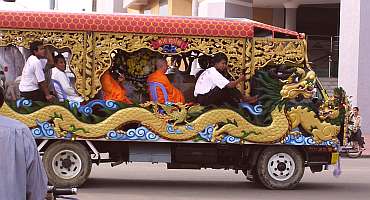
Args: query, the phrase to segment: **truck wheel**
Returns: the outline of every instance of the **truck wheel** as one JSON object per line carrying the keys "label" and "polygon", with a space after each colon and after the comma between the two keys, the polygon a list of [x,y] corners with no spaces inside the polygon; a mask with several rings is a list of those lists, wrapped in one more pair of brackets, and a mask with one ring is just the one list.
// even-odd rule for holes
{"label": "truck wheel", "polygon": [[50,184],[59,187],[78,187],[82,185],[87,179],[91,171],[92,164],[91,159],[89,152],[86,147],[81,144],[77,142],[69,142],[59,141],[50,145],[46,150],[43,156],[43,161],[44,165]]}
{"label": "truck wheel", "polygon": [[304,173],[304,161],[300,152],[294,148],[288,147],[268,147],[261,153],[257,163],[257,173],[262,185],[269,189],[292,189],[298,184],[302,177]]}

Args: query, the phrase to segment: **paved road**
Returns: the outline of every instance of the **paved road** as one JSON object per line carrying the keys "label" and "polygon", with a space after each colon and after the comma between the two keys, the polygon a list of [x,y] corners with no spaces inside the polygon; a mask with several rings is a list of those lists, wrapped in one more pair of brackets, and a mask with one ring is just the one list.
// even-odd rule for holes
{"label": "paved road", "polygon": [[307,170],[301,183],[295,190],[287,191],[276,191],[264,190],[245,180],[243,174],[235,174],[234,171],[216,170],[167,170],[165,165],[141,163],[136,164],[122,165],[112,168],[108,165],[102,165],[98,167],[94,167],[89,180],[79,191],[78,198],[84,200],[99,200],[103,199],[108,200],[143,200],[147,199],[154,200],[186,200],[190,199],[213,200],[223,199],[232,200],[236,199],[271,200],[288,200],[292,199],[301,200],[326,200],[331,199],[362,200],[369,199],[370,193],[370,159],[348,159],[342,160],[343,168],[343,173],[339,178],[333,177],[332,170],[314,174]]}

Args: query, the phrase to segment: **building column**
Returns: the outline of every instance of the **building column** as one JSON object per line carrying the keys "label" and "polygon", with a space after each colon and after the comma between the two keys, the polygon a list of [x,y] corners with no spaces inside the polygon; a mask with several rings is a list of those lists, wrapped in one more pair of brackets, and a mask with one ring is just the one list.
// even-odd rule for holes
{"label": "building column", "polygon": [[175,15],[176,16],[191,16],[192,14],[192,1],[194,0],[168,0],[168,6],[169,12],[167,13],[171,16]]}
{"label": "building column", "polygon": [[370,62],[368,53],[370,52],[370,20],[368,20],[368,12],[370,9],[370,0],[359,0],[355,1],[351,0],[341,0],[340,21],[339,65],[338,80],[338,84],[346,90],[348,96],[352,96],[352,106],[358,106],[362,117],[362,129],[363,133],[370,134],[370,81],[369,77],[370,71]]}
{"label": "building column", "polygon": [[300,4],[292,0],[289,0],[284,3],[285,11],[285,28],[291,30],[295,31],[296,29],[296,17],[297,9],[299,5]]}

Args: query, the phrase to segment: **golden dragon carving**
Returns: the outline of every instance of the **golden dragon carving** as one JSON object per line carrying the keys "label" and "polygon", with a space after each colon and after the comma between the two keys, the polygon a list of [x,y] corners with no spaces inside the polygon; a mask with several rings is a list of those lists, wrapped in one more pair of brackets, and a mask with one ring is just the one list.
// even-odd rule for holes
{"label": "golden dragon carving", "polygon": [[314,140],[318,143],[322,141],[331,140],[335,138],[335,137],[339,132],[340,127],[329,123],[320,121],[316,116],[315,112],[311,111],[307,108],[301,107],[303,106],[297,106],[299,107],[294,107],[289,111],[288,112],[288,116],[292,124],[292,128],[295,128],[301,125],[303,129],[313,135]]}
{"label": "golden dragon carving", "polygon": [[29,127],[35,127],[37,120],[42,121],[47,121],[52,120],[54,124],[54,128],[58,135],[64,135],[63,131],[70,130],[73,126],[78,129],[73,134],[83,138],[100,138],[105,136],[109,131],[117,128],[126,123],[135,122],[140,122],[141,124],[165,139],[180,141],[190,140],[194,138],[209,125],[214,125],[221,122],[228,123],[230,120],[236,123],[225,125],[216,130],[212,137],[213,142],[217,141],[224,133],[251,142],[274,142],[284,137],[289,130],[289,123],[284,108],[280,109],[278,107],[271,113],[273,121],[269,126],[263,127],[257,126],[249,122],[236,112],[228,109],[215,109],[204,113],[191,122],[185,125],[178,125],[174,127],[182,133],[180,134],[172,134],[167,132],[167,122],[159,117],[154,113],[144,108],[137,107],[127,108],[118,111],[102,122],[95,124],[89,124],[81,122],[73,116],[69,110],[63,107],[54,105],[45,107],[37,111],[30,114],[20,114],[14,111],[5,103],[0,110],[1,114],[23,122]]}

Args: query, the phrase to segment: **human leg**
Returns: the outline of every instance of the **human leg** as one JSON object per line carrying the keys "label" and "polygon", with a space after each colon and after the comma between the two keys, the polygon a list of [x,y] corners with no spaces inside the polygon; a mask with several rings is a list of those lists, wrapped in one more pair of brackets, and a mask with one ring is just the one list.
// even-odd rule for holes
{"label": "human leg", "polygon": [[360,147],[360,148],[364,148],[364,145],[365,143],[362,137],[362,132],[360,128],[355,134],[355,138],[358,143]]}
{"label": "human leg", "polygon": [[207,93],[202,95],[198,95],[196,101],[202,105],[222,105],[226,104],[230,105],[234,107],[238,107],[238,104],[243,100],[243,96],[241,92],[238,89],[234,88],[226,88],[221,89],[217,87],[216,87]]}
{"label": "human leg", "polygon": [[45,102],[47,101],[43,92],[39,89],[38,90],[27,92],[21,92],[21,97],[23,97],[30,100],[35,101],[41,101]]}

